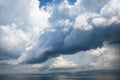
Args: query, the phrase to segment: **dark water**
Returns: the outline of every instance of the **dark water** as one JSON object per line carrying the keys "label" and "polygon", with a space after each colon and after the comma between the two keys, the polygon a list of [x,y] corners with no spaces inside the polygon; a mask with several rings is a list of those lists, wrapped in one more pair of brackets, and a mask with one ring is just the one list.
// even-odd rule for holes
{"label": "dark water", "polygon": [[110,75],[112,74],[108,75],[110,74],[100,75],[92,76],[94,75],[90,76],[81,76],[75,75],[77,76],[73,75],[75,76],[71,75],[73,76],[68,75],[64,76],[66,75],[58,75],[54,76],[56,75],[50,76],[36,75],[25,75],[21,74],[23,75],[0,75],[0,80],[120,80],[120,76],[116,75]]}

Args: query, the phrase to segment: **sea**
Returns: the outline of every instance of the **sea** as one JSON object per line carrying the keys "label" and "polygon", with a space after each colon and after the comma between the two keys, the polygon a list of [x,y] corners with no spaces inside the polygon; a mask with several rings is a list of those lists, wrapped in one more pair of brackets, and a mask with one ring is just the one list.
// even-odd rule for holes
{"label": "sea", "polygon": [[116,75],[107,74],[101,75],[87,75],[83,76],[82,74],[82,76],[78,75],[47,75],[33,74],[1,74],[0,76],[0,80],[120,80],[120,76]]}

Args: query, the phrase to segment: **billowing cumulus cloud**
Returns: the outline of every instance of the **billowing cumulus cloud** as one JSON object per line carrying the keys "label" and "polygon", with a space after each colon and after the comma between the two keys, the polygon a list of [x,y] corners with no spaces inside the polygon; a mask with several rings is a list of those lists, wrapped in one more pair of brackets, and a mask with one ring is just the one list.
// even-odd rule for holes
{"label": "billowing cumulus cloud", "polygon": [[[43,34],[39,37],[39,40],[37,44],[30,50],[26,52],[19,58],[20,62],[25,63],[41,63],[49,59],[50,58],[58,56],[61,54],[73,54],[79,51],[85,51],[91,49],[95,49],[98,47],[102,47],[104,42],[108,43],[109,44],[118,42],[118,44],[120,40],[119,32],[120,29],[119,24],[120,26],[119,20],[119,16],[120,16],[118,12],[120,11],[118,6],[120,2],[118,1],[114,1],[112,0],[107,2],[101,1],[103,2],[102,7],[101,4],[97,4],[100,5],[99,11],[97,11],[87,12],[86,8],[84,7],[85,5],[84,3],[84,6],[80,5],[78,6],[82,6],[84,8],[84,12],[79,12],[79,14],[75,16],[71,16],[71,10],[76,6],[77,3],[82,4],[82,0],[80,3],[79,1],[75,3],[75,5],[69,5],[68,1],[65,0],[58,5],[57,4],[57,9],[53,4],[52,9],[53,7],[51,16],[49,19],[49,23],[51,24],[51,28],[45,30]],[[111,14],[112,13],[104,13],[103,11],[108,9],[110,8],[106,6],[111,6],[113,5],[116,4],[113,9],[114,11],[115,9],[115,13]],[[62,22],[61,26],[60,23],[60,22]],[[95,5],[92,6],[95,7]]]}
{"label": "billowing cumulus cloud", "polygon": [[40,10],[39,7],[39,2],[37,0],[33,0],[27,1],[29,0],[19,1],[21,0],[17,1],[14,0],[10,1],[5,1],[1,0],[0,3],[0,16],[1,14],[0,23],[0,50],[1,55],[0,59],[11,58],[13,57],[16,58],[20,57],[23,51],[27,50],[34,44],[38,37],[36,36],[40,36],[41,33],[44,28],[49,27],[48,25],[48,21],[47,21],[50,16],[50,14],[48,12],[41,8]]}
{"label": "billowing cumulus cloud", "polygon": [[[77,1],[73,3],[75,4],[70,4],[69,0],[65,0],[57,2],[57,0],[54,1],[46,5],[40,5],[38,0],[22,0],[24,1],[18,0],[19,1],[14,0],[10,1],[2,0],[0,2],[0,60],[3,60],[2,63],[6,60],[12,60],[7,63],[14,65],[17,64],[30,64],[34,66],[35,67],[41,65],[38,63],[43,63],[48,60],[52,58],[58,57],[56,60],[50,67],[54,68],[69,67],[68,65],[71,65],[71,67],[75,67],[79,66],[73,62],[75,61],[70,60],[70,61],[58,56],[62,55],[65,55],[74,54],[79,52],[83,52],[87,54],[87,51],[91,52],[88,54],[97,56],[101,55],[98,51],[103,48],[103,44],[112,45],[116,44],[119,45],[120,43],[120,5],[120,1],[118,0],[94,0],[90,1],[86,0],[75,0]],[[90,66],[88,67],[95,66],[99,66],[101,65],[99,61],[102,61],[99,58],[98,62],[91,62]],[[109,66],[109,63],[106,63],[105,66]],[[100,57],[104,59],[105,56]]]}
{"label": "billowing cumulus cloud", "polygon": [[11,26],[2,26],[1,24],[0,29],[0,52],[1,54],[0,59],[5,59],[15,57],[13,58],[18,58],[20,56],[21,52],[23,52],[24,51],[26,47],[28,42],[30,41],[28,37],[27,38],[27,34],[22,31],[23,30],[17,29],[17,25],[13,24],[9,25]]}

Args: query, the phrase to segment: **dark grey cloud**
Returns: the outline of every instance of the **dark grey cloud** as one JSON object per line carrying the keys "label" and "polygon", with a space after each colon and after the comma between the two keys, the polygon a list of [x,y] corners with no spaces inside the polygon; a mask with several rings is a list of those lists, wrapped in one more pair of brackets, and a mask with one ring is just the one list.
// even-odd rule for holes
{"label": "dark grey cloud", "polygon": [[[38,50],[39,48],[40,50],[41,45],[43,47],[53,47],[49,50],[44,51],[41,55],[40,55],[36,57],[32,57],[32,59],[25,60],[24,63],[41,63],[49,59],[50,58],[52,58],[60,55],[61,54],[73,54],[79,51],[84,51],[92,49],[95,49],[99,47],[102,47],[104,42],[107,42],[109,44],[115,44],[117,40],[117,44],[120,44],[120,24],[113,24],[107,27],[95,27],[94,25],[92,30],[86,30],[88,31],[83,30],[75,29],[70,30],[69,33],[65,34],[64,34],[63,30],[59,29],[58,29],[54,32],[47,32],[43,34],[40,38],[40,41],[43,44],[39,44]],[[41,41],[41,39],[42,39],[44,40]]]}
{"label": "dark grey cloud", "polygon": [[[113,44],[120,44],[120,16],[119,12],[120,12],[118,5],[119,5],[119,1],[117,0],[99,0],[101,2],[97,2],[98,0],[86,1],[88,0],[82,0],[80,1],[78,0],[73,4],[71,6],[67,0],[61,1],[60,2],[55,1],[56,4],[53,3],[46,7],[40,8],[40,11],[39,8],[38,1],[30,0],[31,1],[28,0],[24,2],[18,1],[21,3],[20,4],[15,1],[18,4],[14,5],[10,8],[15,10],[14,11],[10,13],[10,9],[9,7],[14,3],[8,2],[8,5],[2,6],[5,11],[5,12],[0,13],[2,17],[0,20],[0,26],[1,30],[4,26],[5,27],[4,29],[0,31],[0,43],[0,58],[1,60],[12,59],[17,59],[19,64],[20,63],[25,63],[29,64],[34,63],[42,63],[48,60],[48,59],[56,57],[62,54],[67,55],[74,54],[77,52],[82,51],[86,51],[91,49],[95,49],[99,47],[102,47],[104,43]],[[17,27],[13,26],[11,26],[11,23],[15,23]],[[86,29],[86,27],[88,27],[91,26],[91,29]],[[76,22],[78,27],[76,28],[75,26]],[[26,5],[27,2],[30,5]],[[21,10],[22,14],[19,12]],[[113,4],[117,4],[116,6]],[[5,26],[8,24],[6,28]],[[5,40],[6,38],[7,36],[7,40]],[[8,39],[12,39],[11,41]],[[4,0],[3,3],[5,4]],[[19,8],[20,6],[20,9],[16,9]],[[25,7],[24,9],[22,8]],[[48,7],[48,12],[47,10]],[[18,15],[16,14],[19,13]]]}
{"label": "dark grey cloud", "polygon": [[[86,51],[91,49],[95,49],[99,47],[102,47],[104,43],[113,44],[119,44],[120,42],[120,29],[119,18],[119,14],[117,13],[119,10],[117,6],[113,6],[112,9],[116,11],[113,15],[111,11],[111,13],[107,13],[110,11],[108,11],[105,13],[102,11],[110,9],[108,7],[112,6],[112,4],[116,3],[118,1],[109,0],[111,1],[100,1],[103,3],[98,3],[94,0],[88,5],[87,6],[86,1],[76,2],[74,6],[70,6],[68,2],[64,1],[64,2],[57,5],[52,4],[53,8],[52,6],[53,9],[51,17],[50,16],[49,21],[52,27],[43,31],[44,33],[41,35],[40,36],[38,41],[36,45],[30,50],[24,53],[19,59],[21,60],[20,63],[42,63],[51,58],[56,57],[62,54],[66,54],[65,55],[69,54],[73,54],[80,51]],[[66,24],[62,25],[58,23],[62,20],[66,21],[64,20],[68,19],[71,24],[72,25],[64,25]],[[84,12],[81,12],[81,11],[76,14],[72,16],[71,15],[71,11],[73,11],[73,9],[77,9],[78,8]],[[81,17],[78,20],[80,26],[79,28],[75,28],[76,17],[77,18],[78,18]],[[88,26],[92,26],[92,29],[84,30],[85,27],[89,27]],[[86,14],[82,16],[86,18],[83,18],[81,16],[82,14]],[[95,3],[97,4],[95,5],[91,5]],[[90,9],[89,8],[88,10],[89,6],[91,6]],[[82,21],[81,19],[86,19]],[[82,30],[81,27],[84,27]],[[81,8],[82,6],[82,10]],[[52,30],[53,28],[53,32]],[[82,4],[84,5],[81,5]],[[86,24],[87,22],[87,25]],[[86,25],[83,25],[84,24]],[[66,29],[68,30],[65,30]]]}
{"label": "dark grey cloud", "polygon": [[21,55],[16,53],[16,55],[14,52],[10,52],[3,49],[0,49],[0,60],[15,59],[16,59]]}

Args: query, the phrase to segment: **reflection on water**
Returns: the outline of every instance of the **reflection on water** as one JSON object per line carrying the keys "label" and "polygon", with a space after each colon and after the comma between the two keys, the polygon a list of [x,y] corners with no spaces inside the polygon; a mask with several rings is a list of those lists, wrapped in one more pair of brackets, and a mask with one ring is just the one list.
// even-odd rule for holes
{"label": "reflection on water", "polygon": [[115,75],[105,75],[91,76],[65,76],[61,75],[55,76],[47,76],[33,75],[0,75],[0,80],[120,80],[120,77]]}

